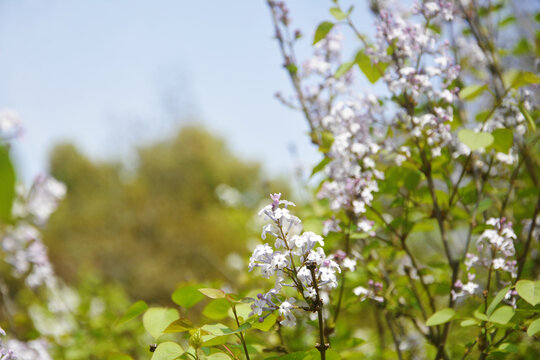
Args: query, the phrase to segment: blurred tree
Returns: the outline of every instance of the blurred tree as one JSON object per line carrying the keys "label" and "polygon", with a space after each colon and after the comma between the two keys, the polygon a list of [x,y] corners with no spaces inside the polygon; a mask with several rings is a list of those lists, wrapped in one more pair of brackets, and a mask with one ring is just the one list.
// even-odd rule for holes
{"label": "blurred tree", "polygon": [[68,186],[68,196],[54,215],[44,233],[44,239],[49,248],[50,256],[59,274],[70,283],[75,282],[82,269],[98,269],[108,280],[123,283],[133,297],[153,301],[159,301],[168,298],[176,283],[183,281],[199,281],[218,278],[227,281],[226,258],[232,252],[245,252],[245,242],[251,232],[247,226],[260,200],[276,188],[284,189],[284,185],[264,181],[259,164],[242,162],[228,150],[224,142],[198,127],[185,127],[173,139],[161,141],[138,150],[138,162],[135,171],[127,175],[120,163],[93,162],[80,153],[72,144],[56,145],[50,159],[51,174]]}

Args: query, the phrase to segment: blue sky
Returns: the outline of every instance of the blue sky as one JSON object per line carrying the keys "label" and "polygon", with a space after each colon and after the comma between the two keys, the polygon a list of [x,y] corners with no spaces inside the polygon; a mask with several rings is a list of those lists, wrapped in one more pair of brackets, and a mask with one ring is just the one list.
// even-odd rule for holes
{"label": "blue sky", "polygon": [[[307,127],[301,115],[283,107],[274,97],[276,90],[291,93],[289,80],[280,65],[282,61],[275,43],[268,9],[264,0],[223,1],[136,0],[0,0],[0,108],[17,108],[23,119],[25,133],[16,146],[17,163],[24,178],[29,179],[46,168],[48,153],[56,141],[73,141],[92,158],[101,159],[127,157],[134,145],[172,134],[175,128],[191,119],[198,119],[214,132],[227,138],[230,148],[243,158],[262,161],[270,172],[289,173],[294,163],[288,151],[290,144],[295,144],[303,163],[310,165],[320,158],[305,134]],[[329,19],[328,10],[332,5],[331,1],[315,0],[290,0],[289,4],[294,23],[306,34],[300,55],[309,55],[309,43],[316,25],[321,21]],[[369,28],[373,21],[364,17],[363,1],[356,11],[360,25]]]}

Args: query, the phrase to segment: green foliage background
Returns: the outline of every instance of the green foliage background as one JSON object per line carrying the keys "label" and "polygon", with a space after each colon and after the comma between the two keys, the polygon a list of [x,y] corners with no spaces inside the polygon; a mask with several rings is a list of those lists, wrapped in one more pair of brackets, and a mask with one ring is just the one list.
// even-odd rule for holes
{"label": "green foliage background", "polygon": [[[285,184],[266,181],[259,164],[242,161],[230,152],[223,141],[199,127],[184,127],[175,137],[138,148],[136,168],[127,172],[120,163],[91,161],[72,144],[57,145],[51,153],[50,170],[53,176],[67,185],[68,195],[51,219],[44,232],[44,241],[49,247],[49,253],[59,275],[70,283],[76,283],[82,270],[98,271],[106,280],[121,283],[133,298],[151,301],[167,301],[178,282],[212,280],[233,281],[227,266],[227,255],[234,252],[247,255],[246,242],[251,233],[248,225],[260,200],[273,190],[286,188]],[[216,189],[222,183],[239,190],[242,195],[239,206],[229,206],[217,198]]]}

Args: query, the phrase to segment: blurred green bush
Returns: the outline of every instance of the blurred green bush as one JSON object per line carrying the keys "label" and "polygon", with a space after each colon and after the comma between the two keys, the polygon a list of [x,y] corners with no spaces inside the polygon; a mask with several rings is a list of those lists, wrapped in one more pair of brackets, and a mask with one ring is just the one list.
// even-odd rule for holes
{"label": "blurred green bush", "polygon": [[270,192],[288,188],[281,180],[267,181],[258,164],[241,160],[229,151],[224,141],[197,126],[182,128],[175,137],[138,148],[136,166],[128,171],[121,163],[92,161],[71,144],[60,144],[55,147],[50,158],[50,174],[67,185],[68,195],[51,219],[43,235],[57,273],[70,284],[76,283],[82,270],[97,271],[105,280],[122,283],[133,298],[154,302],[170,301],[170,293],[179,282],[213,279],[228,280],[227,256],[232,253],[247,254],[245,243],[251,232],[248,225],[260,200]]}

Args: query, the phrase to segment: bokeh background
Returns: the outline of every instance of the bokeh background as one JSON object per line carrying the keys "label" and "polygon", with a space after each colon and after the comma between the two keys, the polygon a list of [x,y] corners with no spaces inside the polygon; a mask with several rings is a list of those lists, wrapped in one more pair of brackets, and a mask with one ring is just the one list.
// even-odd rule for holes
{"label": "bokeh background", "polygon": [[[1,0],[0,5],[0,108],[15,108],[23,118],[24,133],[14,144],[13,153],[20,181],[29,184],[36,175],[45,171],[66,184],[68,195],[44,230],[44,240],[57,273],[68,284],[76,287],[92,278],[121,286],[130,298],[159,303],[170,301],[170,294],[178,283],[218,279],[226,283],[234,281],[235,271],[242,271],[249,255],[249,243],[256,235],[253,217],[262,200],[271,192],[280,191],[298,200],[304,193],[301,185],[320,156],[306,137],[307,127],[300,114],[284,107],[274,96],[277,91],[289,92],[290,86],[273,34],[273,28],[265,1],[133,1]],[[303,0],[290,3],[294,23],[306,34],[300,44],[300,58],[309,55],[313,29],[327,13],[328,2]],[[371,19],[364,22],[368,33]]]}

